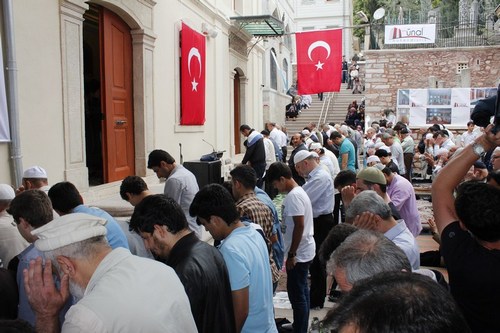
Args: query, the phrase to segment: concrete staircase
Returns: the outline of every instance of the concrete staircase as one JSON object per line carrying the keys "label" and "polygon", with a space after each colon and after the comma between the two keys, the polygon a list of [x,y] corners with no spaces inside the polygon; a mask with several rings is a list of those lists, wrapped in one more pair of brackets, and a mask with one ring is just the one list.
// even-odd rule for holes
{"label": "concrete staircase", "polygon": [[[337,93],[324,93],[323,101],[320,101],[316,94],[311,95],[312,97],[312,102],[310,108],[306,109],[302,109],[300,114],[295,121],[290,120],[285,122],[288,134],[290,136],[297,132],[300,132],[309,122],[314,122],[320,130],[321,123],[325,123],[333,122],[337,124],[343,122],[347,113],[347,108],[352,101],[355,100],[360,104],[364,94],[352,94],[352,90],[347,90],[347,83],[341,85],[341,90]],[[325,120],[325,110],[328,110],[327,115]]]}

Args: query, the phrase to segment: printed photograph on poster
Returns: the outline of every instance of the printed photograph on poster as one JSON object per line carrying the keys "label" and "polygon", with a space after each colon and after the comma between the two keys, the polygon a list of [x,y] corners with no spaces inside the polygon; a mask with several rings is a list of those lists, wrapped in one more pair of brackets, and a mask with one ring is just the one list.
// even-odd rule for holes
{"label": "printed photograph on poster", "polygon": [[428,105],[451,105],[451,93],[452,89],[429,89],[428,98]]}
{"label": "printed photograph on poster", "polygon": [[417,107],[413,108],[410,108],[409,115],[410,118],[409,123],[410,126],[425,126],[426,122],[426,108],[424,107]]}
{"label": "printed photograph on poster", "polygon": [[397,110],[397,121],[401,121],[406,123],[406,121],[409,121],[410,117],[410,108],[400,107],[398,107]]}
{"label": "printed photograph on poster", "polygon": [[427,103],[427,94],[428,90],[426,89],[411,89],[410,92],[410,106],[413,107],[424,107]]}
{"label": "printed photograph on poster", "polygon": [[453,108],[451,123],[455,126],[466,127],[467,123],[470,119],[471,111],[472,113],[473,108],[467,107],[456,107],[458,108]]}
{"label": "printed photograph on poster", "polygon": [[453,88],[451,94],[451,104],[453,108],[469,107],[470,105],[470,88]]}
{"label": "printed photograph on poster", "polygon": [[450,108],[427,108],[426,111],[426,124],[451,124],[451,117],[452,109]]}
{"label": "printed photograph on poster", "polygon": [[410,90],[408,89],[401,89],[399,90],[398,91],[398,105],[409,105],[410,103],[410,98],[409,94]]}
{"label": "printed photograph on poster", "polygon": [[470,90],[470,105],[476,105],[479,100],[494,96],[496,96],[497,92],[497,88],[473,88],[471,89]]}

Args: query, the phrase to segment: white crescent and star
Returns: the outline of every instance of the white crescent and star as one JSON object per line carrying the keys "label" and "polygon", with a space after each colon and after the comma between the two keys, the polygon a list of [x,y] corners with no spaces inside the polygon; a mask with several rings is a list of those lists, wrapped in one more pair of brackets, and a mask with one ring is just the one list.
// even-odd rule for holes
{"label": "white crescent and star", "polygon": [[[311,44],[310,45],[308,49],[308,56],[311,61],[312,61],[312,59],[311,55],[314,50],[319,47],[323,48],[327,51],[327,55],[325,59],[326,59],[330,56],[331,50],[330,45],[324,41],[319,40],[317,41],[316,41]],[[317,64],[315,64],[317,70],[323,69],[324,62],[323,64],[319,59]]]}
{"label": "white crescent and star", "polygon": [[[191,69],[190,71],[191,64],[191,60],[194,56],[197,59],[200,67],[200,71],[199,72],[198,77],[201,77],[202,67],[201,61],[201,57],[200,53],[198,49],[194,47],[192,47],[189,52],[188,57],[188,72],[191,78]],[[197,83],[195,78],[194,77],[192,83],[191,81],[192,87],[192,91],[197,91],[197,87],[199,83],[198,82]]]}

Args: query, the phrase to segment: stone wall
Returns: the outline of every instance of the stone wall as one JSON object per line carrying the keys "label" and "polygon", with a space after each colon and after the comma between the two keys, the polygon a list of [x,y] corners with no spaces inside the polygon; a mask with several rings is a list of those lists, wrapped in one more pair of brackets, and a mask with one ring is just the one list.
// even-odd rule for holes
{"label": "stone wall", "polygon": [[[396,109],[397,89],[440,88],[475,87],[490,87],[498,85],[500,81],[500,46],[472,47],[442,49],[382,50],[374,50],[366,51],[365,56],[366,61],[364,78],[365,80],[366,114],[372,121],[380,118],[381,111],[388,108]],[[468,69],[457,75],[457,67],[459,63],[468,65]]]}

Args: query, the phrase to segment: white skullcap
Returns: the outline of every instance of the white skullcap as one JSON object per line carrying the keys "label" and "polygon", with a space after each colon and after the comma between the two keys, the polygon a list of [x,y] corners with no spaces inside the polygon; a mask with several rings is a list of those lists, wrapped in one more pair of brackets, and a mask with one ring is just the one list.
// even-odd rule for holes
{"label": "white skullcap", "polygon": [[425,137],[426,140],[429,140],[433,138],[433,134],[431,133],[427,133]]}
{"label": "white skullcap", "polygon": [[313,157],[319,156],[314,152],[310,152],[306,150],[302,150],[298,152],[297,152],[294,157],[294,164],[296,164],[310,157],[315,156]]}
{"label": "white skullcap", "polygon": [[23,174],[23,178],[39,178],[44,179],[48,178],[46,171],[41,167],[37,166],[33,166],[33,167],[26,169]]}
{"label": "white skullcap", "polygon": [[382,142],[380,141],[378,142],[376,142],[374,146],[375,149],[378,149],[386,145]]}
{"label": "white skullcap", "polygon": [[6,184],[0,184],[0,200],[10,200],[14,199],[15,195],[15,193],[13,189],[10,185]]}
{"label": "white skullcap", "polygon": [[379,147],[379,149],[383,149],[387,151],[388,153],[392,153],[391,150],[391,148],[385,145],[383,145]]}
{"label": "white skullcap", "polygon": [[39,237],[34,246],[40,251],[50,251],[97,236],[105,236],[107,231],[105,225],[107,221],[101,218],[87,214],[79,213],[71,213],[55,219],[41,227],[31,231],[32,235]]}
{"label": "white skullcap", "polygon": [[306,136],[310,136],[310,131],[306,129],[303,129],[301,133]]}
{"label": "white skullcap", "polygon": [[321,144],[317,142],[314,142],[310,144],[309,149],[311,150],[320,149],[322,148]]}
{"label": "white skullcap", "polygon": [[379,163],[381,162],[378,156],[374,155],[371,156],[370,155],[367,159],[367,162],[368,164],[374,162]]}

